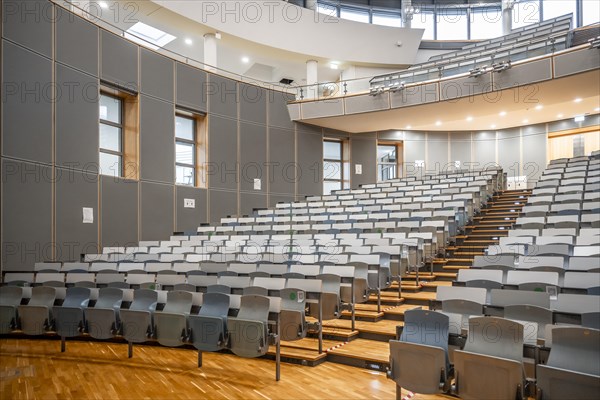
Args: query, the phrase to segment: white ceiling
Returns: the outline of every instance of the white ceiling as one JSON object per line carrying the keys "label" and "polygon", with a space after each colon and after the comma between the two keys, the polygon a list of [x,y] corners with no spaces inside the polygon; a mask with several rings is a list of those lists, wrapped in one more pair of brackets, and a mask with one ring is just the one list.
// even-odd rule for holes
{"label": "white ceiling", "polygon": [[501,129],[519,126],[572,118],[576,115],[597,114],[600,110],[600,73],[593,71],[513,89],[501,91],[497,101],[490,101],[494,96],[486,97],[482,95],[451,101],[446,101],[382,111],[326,118],[306,119],[301,121],[328,128],[351,132],[367,132],[391,130],[456,131]]}

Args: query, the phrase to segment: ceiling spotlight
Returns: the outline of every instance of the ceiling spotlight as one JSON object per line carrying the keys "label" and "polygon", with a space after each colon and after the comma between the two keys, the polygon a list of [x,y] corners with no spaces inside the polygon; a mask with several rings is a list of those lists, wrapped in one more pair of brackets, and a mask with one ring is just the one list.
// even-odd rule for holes
{"label": "ceiling spotlight", "polygon": [[589,40],[588,41],[590,48],[600,48],[600,36],[595,37],[597,38],[593,38]]}
{"label": "ceiling spotlight", "polygon": [[560,112],[557,116],[557,118],[562,118],[565,116],[561,113]]}
{"label": "ceiling spotlight", "polygon": [[107,9],[108,8],[108,4],[104,1],[100,1],[99,3],[98,1],[98,5],[103,9]]}
{"label": "ceiling spotlight", "polygon": [[540,104],[536,106],[535,109],[537,110],[541,110],[543,107],[544,106]]}
{"label": "ceiling spotlight", "polygon": [[471,122],[473,119],[473,117],[471,116],[469,116],[465,119],[469,122]]}
{"label": "ceiling spotlight", "polygon": [[492,67],[492,71],[497,73],[501,73],[501,72],[511,68],[511,61],[509,60],[510,61],[505,61],[493,64]]}
{"label": "ceiling spotlight", "polygon": [[441,124],[441,121],[436,121],[435,124],[437,126],[441,126],[442,122]]}
{"label": "ceiling spotlight", "polygon": [[482,75],[486,72],[485,69],[485,67],[478,67],[474,68],[469,71],[469,76],[472,77],[478,77]]}
{"label": "ceiling spotlight", "polygon": [[502,117],[506,116],[507,112],[506,114],[506,111],[502,111],[498,114]]}
{"label": "ceiling spotlight", "polygon": [[496,128],[496,124],[491,124],[490,127],[491,128],[493,129]]}
{"label": "ceiling spotlight", "polygon": [[380,84],[381,85],[372,86],[370,89],[370,95],[372,96],[376,96],[384,92],[384,86]]}
{"label": "ceiling spotlight", "polygon": [[579,103],[583,100],[580,98],[575,98],[574,101],[575,103]]}
{"label": "ceiling spotlight", "polygon": [[526,124],[530,121],[528,119],[524,119],[522,122],[522,123]]}
{"label": "ceiling spotlight", "polygon": [[577,122],[583,122],[585,119],[585,115],[578,115],[574,117],[574,121]]}
{"label": "ceiling spotlight", "polygon": [[399,82],[395,81],[396,82],[393,82],[388,85],[388,89],[392,92],[396,92],[398,90],[404,90],[405,88],[405,82],[403,81]]}
{"label": "ceiling spotlight", "polygon": [[194,44],[193,43],[192,39],[188,38],[187,38],[184,40],[185,44],[190,45]]}
{"label": "ceiling spotlight", "polygon": [[241,61],[246,64],[247,62],[248,64],[250,60],[249,57],[245,56],[243,57],[242,57]]}
{"label": "ceiling spotlight", "polygon": [[409,130],[410,129],[412,128],[411,125],[407,125],[405,129]]}
{"label": "ceiling spotlight", "polygon": [[594,110],[594,112],[600,112],[600,107],[596,107]]}
{"label": "ceiling spotlight", "polygon": [[331,64],[330,62],[330,69],[335,70],[337,70],[339,67],[340,66],[336,63],[332,62]]}

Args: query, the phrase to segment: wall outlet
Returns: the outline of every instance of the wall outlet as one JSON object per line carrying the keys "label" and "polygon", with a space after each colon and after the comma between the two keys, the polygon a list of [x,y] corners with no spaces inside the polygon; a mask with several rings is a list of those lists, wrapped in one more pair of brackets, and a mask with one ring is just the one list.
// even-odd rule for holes
{"label": "wall outlet", "polygon": [[184,199],[184,208],[195,208],[195,199]]}

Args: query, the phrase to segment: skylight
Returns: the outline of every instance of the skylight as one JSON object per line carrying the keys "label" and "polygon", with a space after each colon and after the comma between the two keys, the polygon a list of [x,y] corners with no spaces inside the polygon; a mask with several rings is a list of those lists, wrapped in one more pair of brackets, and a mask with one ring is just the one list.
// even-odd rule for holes
{"label": "skylight", "polygon": [[151,26],[148,25],[141,22],[138,22],[128,29],[125,34],[125,37],[137,43],[155,50],[166,45],[175,39],[176,37]]}

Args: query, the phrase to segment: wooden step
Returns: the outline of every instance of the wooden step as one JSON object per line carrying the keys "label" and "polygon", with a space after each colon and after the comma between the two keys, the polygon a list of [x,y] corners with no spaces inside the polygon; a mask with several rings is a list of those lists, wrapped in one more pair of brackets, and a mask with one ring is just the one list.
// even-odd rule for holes
{"label": "wooden step", "polygon": [[345,341],[349,341],[354,339],[359,336],[359,331],[355,330],[354,331],[349,328],[348,329],[338,328],[339,327],[333,328],[324,326],[322,329],[323,335],[325,337],[331,337],[343,339]]}
{"label": "wooden step", "polygon": [[[383,319],[377,322],[355,321],[355,328],[359,333],[359,335],[377,335],[391,338],[395,338],[396,334],[396,327],[404,325],[402,321]],[[344,319],[337,319],[335,320],[323,321],[323,329],[327,328],[331,330],[351,330],[351,321]]]}
{"label": "wooden step", "polygon": [[388,365],[389,365],[389,343],[383,342],[379,342],[363,339],[357,339],[340,347],[329,350],[327,355],[338,357],[350,358]]}
{"label": "wooden step", "polygon": [[413,293],[403,293],[403,297],[407,302],[410,301],[426,301],[435,299],[436,292],[429,292],[421,291],[423,292]]}
{"label": "wooden step", "polygon": [[472,267],[469,265],[446,265],[441,268],[444,270],[456,270],[465,269],[469,269]]}
{"label": "wooden step", "polygon": [[[367,320],[376,321],[382,318],[383,318],[384,314],[383,312],[369,311],[364,311],[356,310],[355,308],[355,318],[358,318],[363,320]],[[341,316],[350,318],[351,316],[351,312],[346,310],[343,310]]]}
{"label": "wooden step", "polygon": [[429,308],[427,307],[419,306],[417,305],[406,304],[390,308],[385,311],[386,318],[389,317],[403,317],[406,311],[418,308]]}
{"label": "wooden step", "polygon": [[451,272],[434,272],[434,275],[441,278],[449,278],[454,279],[457,277],[457,273]]}

